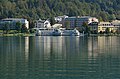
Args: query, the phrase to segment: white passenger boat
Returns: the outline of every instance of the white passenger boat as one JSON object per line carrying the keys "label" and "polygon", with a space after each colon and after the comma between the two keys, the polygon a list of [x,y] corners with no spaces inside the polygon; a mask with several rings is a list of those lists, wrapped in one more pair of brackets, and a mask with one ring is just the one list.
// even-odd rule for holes
{"label": "white passenger boat", "polygon": [[70,29],[60,28],[61,32],[61,35],[64,36],[79,36],[80,34],[80,32],[76,29]]}
{"label": "white passenger boat", "polygon": [[52,35],[56,36],[60,36],[61,35],[61,31],[58,29],[52,29],[42,28],[38,28],[40,29],[36,29],[36,36],[54,36]]}
{"label": "white passenger boat", "polygon": [[40,29],[36,29],[36,36],[81,36],[81,33],[76,29],[68,29],[62,28],[56,29],[50,28],[52,29],[42,28],[38,28]]}

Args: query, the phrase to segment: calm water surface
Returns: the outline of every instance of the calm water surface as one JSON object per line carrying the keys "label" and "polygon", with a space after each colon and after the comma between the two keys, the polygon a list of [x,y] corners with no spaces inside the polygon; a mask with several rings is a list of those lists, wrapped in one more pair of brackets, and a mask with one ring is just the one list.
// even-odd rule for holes
{"label": "calm water surface", "polygon": [[41,37],[0,37],[0,79],[120,79],[120,37],[114,36],[104,37],[106,36],[98,37],[60,37],[45,36]]}

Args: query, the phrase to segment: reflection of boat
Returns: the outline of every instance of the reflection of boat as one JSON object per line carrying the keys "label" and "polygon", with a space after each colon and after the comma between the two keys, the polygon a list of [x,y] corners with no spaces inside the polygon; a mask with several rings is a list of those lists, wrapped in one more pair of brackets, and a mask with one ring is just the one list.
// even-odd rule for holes
{"label": "reflection of boat", "polygon": [[40,29],[36,29],[36,36],[80,36],[84,34],[82,34],[76,29],[67,29],[63,28],[55,29],[51,28],[53,29],[42,28],[38,28]]}

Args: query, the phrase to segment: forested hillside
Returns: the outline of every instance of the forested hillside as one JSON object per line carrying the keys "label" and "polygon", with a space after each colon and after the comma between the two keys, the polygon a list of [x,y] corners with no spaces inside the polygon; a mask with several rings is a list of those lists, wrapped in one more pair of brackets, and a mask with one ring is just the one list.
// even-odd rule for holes
{"label": "forested hillside", "polygon": [[0,18],[11,17],[20,17],[26,18],[30,20],[34,20],[40,18],[46,18],[60,15],[77,16],[87,15],[94,16],[98,18],[101,20],[105,21],[115,19],[120,19],[120,0],[0,0]]}

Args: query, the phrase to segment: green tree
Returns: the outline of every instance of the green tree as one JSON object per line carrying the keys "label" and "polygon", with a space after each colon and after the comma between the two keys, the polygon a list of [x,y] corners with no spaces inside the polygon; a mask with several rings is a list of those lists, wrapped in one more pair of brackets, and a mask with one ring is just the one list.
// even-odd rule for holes
{"label": "green tree", "polygon": [[68,29],[70,28],[70,22],[66,21],[68,22],[65,22],[65,28]]}
{"label": "green tree", "polygon": [[24,25],[26,24],[23,24],[21,29],[21,33],[28,33],[28,30],[26,26]]}
{"label": "green tree", "polygon": [[110,29],[108,28],[106,28],[105,33],[108,34],[110,33]]}
{"label": "green tree", "polygon": [[103,11],[102,10],[99,14],[101,17],[103,21],[108,21],[108,13]]}
{"label": "green tree", "polygon": [[53,16],[52,18],[51,16],[50,21],[51,26],[55,24],[55,20]]}
{"label": "green tree", "polygon": [[16,29],[18,32],[19,34],[21,32],[22,24],[23,23],[17,22],[16,23]]}
{"label": "green tree", "polygon": [[90,26],[89,28],[88,23],[84,22],[83,21],[83,26],[82,24],[83,30],[84,32],[89,34],[90,32]]}
{"label": "green tree", "polygon": [[9,24],[10,23],[6,22],[3,27],[3,32],[7,34],[8,34],[10,30]]}
{"label": "green tree", "polygon": [[5,24],[3,24],[2,29],[3,31],[3,35],[5,32]]}
{"label": "green tree", "polygon": [[75,16],[79,15],[80,16],[88,15],[90,16],[101,17],[100,20],[106,21],[113,20],[115,18],[120,19],[120,1],[118,0],[0,0],[0,17],[10,17],[10,18],[14,17],[19,18],[23,18],[24,16],[28,19],[29,18],[33,21],[40,17],[40,18],[44,18],[45,19],[49,17],[62,15]]}
{"label": "green tree", "polygon": [[109,20],[115,20],[116,18],[117,17],[113,14],[111,15],[109,15]]}

